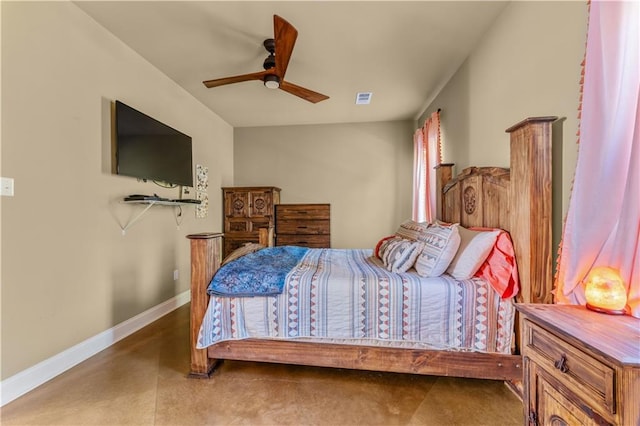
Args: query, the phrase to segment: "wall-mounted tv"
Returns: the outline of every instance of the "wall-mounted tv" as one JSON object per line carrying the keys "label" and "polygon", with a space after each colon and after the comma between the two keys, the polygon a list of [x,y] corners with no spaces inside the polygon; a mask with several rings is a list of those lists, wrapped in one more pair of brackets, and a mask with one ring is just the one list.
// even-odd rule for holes
{"label": "wall-mounted tv", "polygon": [[115,127],[116,131],[115,156],[116,166],[115,170],[117,174],[174,185],[193,186],[192,145],[192,138],[119,101],[115,101]]}

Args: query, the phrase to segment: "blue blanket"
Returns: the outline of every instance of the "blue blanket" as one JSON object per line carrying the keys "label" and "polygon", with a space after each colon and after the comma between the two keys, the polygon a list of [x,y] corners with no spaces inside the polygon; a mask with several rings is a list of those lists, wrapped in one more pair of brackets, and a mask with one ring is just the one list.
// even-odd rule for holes
{"label": "blue blanket", "polygon": [[307,252],[309,248],[290,246],[282,246],[263,249],[243,256],[222,266],[215,274],[207,290],[210,295],[245,297],[250,296],[257,296],[276,295],[282,293],[286,276],[298,263]]}

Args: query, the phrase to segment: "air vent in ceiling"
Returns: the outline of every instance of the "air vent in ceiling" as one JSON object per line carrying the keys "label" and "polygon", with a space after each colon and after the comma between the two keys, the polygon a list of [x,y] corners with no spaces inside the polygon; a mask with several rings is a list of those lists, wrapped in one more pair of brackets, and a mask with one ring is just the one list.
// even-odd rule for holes
{"label": "air vent in ceiling", "polygon": [[370,104],[371,99],[372,95],[372,92],[358,92],[356,96],[356,102],[355,100],[356,105],[365,105]]}

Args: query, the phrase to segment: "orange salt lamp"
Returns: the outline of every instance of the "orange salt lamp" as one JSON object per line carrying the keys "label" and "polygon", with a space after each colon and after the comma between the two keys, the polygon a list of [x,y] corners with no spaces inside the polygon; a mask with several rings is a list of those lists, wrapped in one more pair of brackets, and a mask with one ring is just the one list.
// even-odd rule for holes
{"label": "orange salt lamp", "polygon": [[627,301],[627,295],[624,283],[617,270],[609,267],[596,267],[590,271],[585,282],[585,296],[587,301],[586,306],[589,310],[610,314],[625,314],[625,308]]}

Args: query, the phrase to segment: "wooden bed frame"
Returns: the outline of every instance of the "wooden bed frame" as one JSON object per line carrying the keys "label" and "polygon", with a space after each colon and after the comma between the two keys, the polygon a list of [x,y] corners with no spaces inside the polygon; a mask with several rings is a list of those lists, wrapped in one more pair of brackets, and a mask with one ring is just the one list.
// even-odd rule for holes
{"label": "wooden bed frame", "polygon": [[[509,231],[513,241],[519,272],[521,290],[516,301],[528,303],[549,303],[551,299],[552,273],[551,208],[551,126],[557,117],[538,117],[527,119],[506,130],[510,135],[510,169],[490,167],[468,168],[453,179],[452,164],[443,164],[437,170],[437,183],[442,195],[438,200],[439,219],[449,222],[458,222],[464,226],[480,226],[501,228]],[[521,358],[517,347],[514,355],[358,346],[290,341],[251,339],[221,342],[206,349],[195,349],[199,329],[208,303],[206,288],[220,263],[223,234],[215,233],[187,235],[191,242],[191,363],[190,377],[208,378],[219,360],[227,359],[418,374],[478,378],[514,381],[522,379]],[[519,338],[518,321],[516,317],[516,342]]]}

